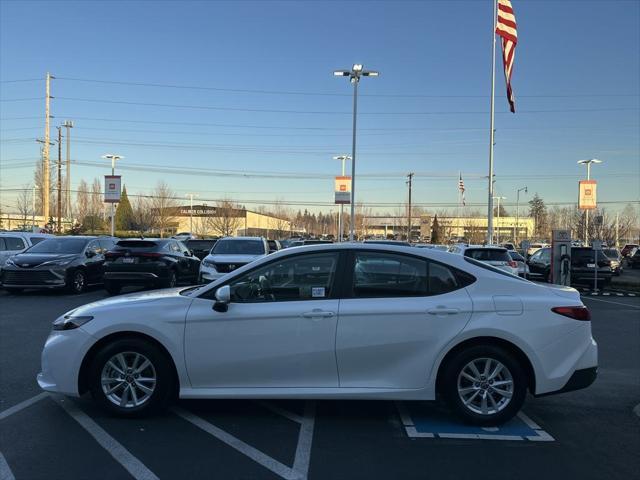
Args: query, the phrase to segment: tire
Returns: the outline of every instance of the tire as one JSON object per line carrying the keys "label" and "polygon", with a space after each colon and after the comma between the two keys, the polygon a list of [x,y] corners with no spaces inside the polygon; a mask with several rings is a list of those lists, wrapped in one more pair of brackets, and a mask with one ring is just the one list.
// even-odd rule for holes
{"label": "tire", "polygon": [[122,284],[112,281],[104,281],[104,286],[107,291],[110,295],[118,295],[121,291],[123,287]]}
{"label": "tire", "polygon": [[165,288],[173,288],[178,285],[177,284],[177,275],[175,270],[171,268],[168,272],[167,280],[166,278],[162,283],[162,287]]}
{"label": "tire", "polygon": [[549,271],[547,271],[545,275],[545,279],[546,283],[552,284],[551,271],[550,269]]}
{"label": "tire", "polygon": [[81,269],[76,269],[71,275],[67,284],[67,288],[69,292],[75,294],[79,294],[84,292],[86,288],[86,273]]}
{"label": "tire", "polygon": [[[481,426],[494,426],[502,424],[514,417],[522,407],[526,396],[528,381],[525,371],[515,356],[503,348],[491,345],[481,345],[468,348],[457,353],[447,361],[441,374],[440,392],[448,405],[464,422]],[[479,382],[471,382],[464,374],[473,373],[471,365],[475,366],[480,376],[472,374]],[[498,361],[502,366],[501,371],[495,375],[496,380],[489,378],[497,366]],[[488,375],[484,375],[487,358],[491,361]],[[492,382],[512,382],[500,384],[501,388],[497,389]],[[503,397],[499,391],[508,392]],[[495,404],[491,402],[492,397]],[[466,406],[463,397],[467,402]]]}
{"label": "tire", "polygon": [[[110,343],[101,348],[92,360],[89,372],[89,388],[94,399],[102,408],[111,413],[123,417],[138,417],[155,413],[167,407],[171,400],[175,391],[176,382],[170,361],[164,352],[150,342],[135,338],[124,338]],[[135,369],[127,370],[125,366],[143,368],[137,374]],[[103,378],[109,378],[114,381],[103,385]],[[112,367],[113,364],[121,370]],[[120,371],[125,373],[122,377]],[[109,388],[114,391],[109,393]],[[141,375],[135,379],[135,375]]]}

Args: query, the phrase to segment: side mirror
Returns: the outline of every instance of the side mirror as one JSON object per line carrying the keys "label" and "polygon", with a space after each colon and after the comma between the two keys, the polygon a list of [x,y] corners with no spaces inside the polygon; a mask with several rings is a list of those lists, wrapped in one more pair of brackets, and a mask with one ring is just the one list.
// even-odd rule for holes
{"label": "side mirror", "polygon": [[231,295],[230,286],[226,285],[217,289],[215,296],[216,301],[213,306],[213,310],[220,312],[226,312],[228,309],[228,305],[231,300]]}
{"label": "side mirror", "polygon": [[95,256],[96,254],[97,253],[93,250],[87,250],[86,253],[85,252],[87,258],[91,258]]}

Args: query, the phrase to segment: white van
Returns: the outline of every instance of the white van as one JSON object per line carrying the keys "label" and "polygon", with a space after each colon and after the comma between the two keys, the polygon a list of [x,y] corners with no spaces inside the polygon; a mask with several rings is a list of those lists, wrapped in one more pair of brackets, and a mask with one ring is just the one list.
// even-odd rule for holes
{"label": "white van", "polygon": [[0,232],[0,267],[2,267],[8,258],[12,256],[23,252],[28,248],[44,240],[53,236],[49,234],[25,232]]}

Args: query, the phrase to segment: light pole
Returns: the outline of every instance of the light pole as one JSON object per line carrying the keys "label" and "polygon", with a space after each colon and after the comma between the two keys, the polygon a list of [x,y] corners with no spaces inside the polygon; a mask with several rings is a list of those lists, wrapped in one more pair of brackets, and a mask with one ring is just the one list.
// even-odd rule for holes
{"label": "light pole", "polygon": [[519,228],[519,197],[521,190],[528,194],[528,191],[527,186],[524,187],[517,190],[516,211],[516,225],[514,229],[514,241],[517,247],[518,244]]}
{"label": "light pole", "polygon": [[[343,210],[344,204],[340,204],[340,207],[338,221],[338,242],[342,242],[343,236],[343,214],[344,216]],[[344,177],[346,173],[346,161],[352,159],[352,157],[348,155],[344,154],[342,155],[334,156],[333,159],[336,160],[340,160],[342,165],[341,174]]]}
{"label": "light pole", "polygon": [[35,215],[36,195],[36,190],[40,188],[39,186],[34,184],[32,191],[32,231],[34,230],[35,224]]}
{"label": "light pole", "polygon": [[190,234],[193,235],[193,200],[194,196],[197,196],[197,194],[191,193],[187,193],[185,196],[190,199]]}
{"label": "light pole", "polygon": [[[577,164],[583,165],[587,165],[587,180],[590,180],[590,176],[591,164],[597,164],[602,163],[602,161],[594,158],[595,159],[581,160],[577,161]],[[589,235],[588,231],[589,227],[589,212],[588,208],[585,212],[585,231],[584,235],[585,241],[585,246],[587,246],[589,241]]]}
{"label": "light pole", "polygon": [[[112,176],[116,175],[115,174],[115,165],[117,160],[125,159],[125,157],[120,155],[114,154],[105,154],[100,158],[111,160],[112,172]],[[111,236],[113,237],[115,233],[115,210],[114,203],[111,203]]]}
{"label": "light pole", "polygon": [[506,197],[502,196],[491,197],[495,200],[498,200],[497,207],[497,216],[496,235],[496,244],[499,244],[500,236],[500,201],[506,199]]}
{"label": "light pole", "polygon": [[364,70],[362,64],[354,64],[351,70],[339,70],[332,73],[336,76],[349,77],[354,87],[353,94],[353,120],[352,143],[352,151],[351,158],[352,162],[351,173],[351,202],[350,215],[351,219],[350,226],[350,233],[349,237],[350,241],[354,241],[355,215],[355,173],[356,151],[356,129],[357,107],[357,99],[358,85],[361,77],[378,77],[380,72]]}

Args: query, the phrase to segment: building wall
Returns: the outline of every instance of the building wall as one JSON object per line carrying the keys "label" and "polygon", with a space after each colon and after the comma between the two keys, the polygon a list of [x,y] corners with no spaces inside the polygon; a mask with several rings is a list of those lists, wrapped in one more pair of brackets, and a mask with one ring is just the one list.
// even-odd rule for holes
{"label": "building wall", "polygon": [[[273,238],[288,237],[292,227],[290,221],[248,210],[238,210],[238,215],[228,222],[234,230],[233,235],[263,236],[269,238]],[[193,216],[193,231],[196,235],[219,236],[220,232],[216,230],[212,223],[220,223],[220,221],[216,222],[212,222],[205,216],[199,215]],[[177,221],[176,232],[182,232],[191,231],[191,220],[188,208],[178,212],[176,217]]]}

